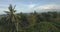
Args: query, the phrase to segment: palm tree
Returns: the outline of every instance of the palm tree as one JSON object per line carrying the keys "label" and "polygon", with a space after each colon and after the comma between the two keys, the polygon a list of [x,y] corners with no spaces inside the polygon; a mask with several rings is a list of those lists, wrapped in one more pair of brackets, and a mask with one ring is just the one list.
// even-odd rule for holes
{"label": "palm tree", "polygon": [[[16,27],[16,31],[18,32],[18,18],[16,17],[20,17],[16,14],[15,15],[16,9],[15,11],[15,7],[16,6],[12,7],[11,3],[8,8],[10,10],[8,11],[4,11],[7,13],[7,17],[9,17],[5,20],[9,20],[9,23],[8,24],[12,23],[13,24],[14,24],[13,28],[15,26],[14,30]],[[14,32],[13,29],[12,32]]]}

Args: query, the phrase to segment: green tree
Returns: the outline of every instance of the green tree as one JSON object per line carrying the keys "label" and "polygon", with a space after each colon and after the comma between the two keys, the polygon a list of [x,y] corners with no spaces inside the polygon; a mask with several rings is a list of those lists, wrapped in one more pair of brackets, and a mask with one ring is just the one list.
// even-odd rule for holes
{"label": "green tree", "polygon": [[[12,28],[14,29],[11,30],[11,32],[15,32],[12,30],[16,29],[17,32],[18,32],[18,17],[20,16],[16,15],[15,11],[16,13],[15,6],[14,7],[10,4],[8,8],[9,10],[10,11],[5,11],[7,14],[7,19],[5,19],[9,21],[8,25],[9,24],[12,24]],[[15,27],[16,28],[14,28],[14,27]],[[9,32],[10,32],[10,31],[9,31]]]}

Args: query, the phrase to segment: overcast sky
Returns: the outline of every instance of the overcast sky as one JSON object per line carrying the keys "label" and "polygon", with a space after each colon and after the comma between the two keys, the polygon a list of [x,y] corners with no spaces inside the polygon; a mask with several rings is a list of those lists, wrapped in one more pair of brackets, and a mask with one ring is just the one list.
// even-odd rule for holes
{"label": "overcast sky", "polygon": [[27,13],[32,12],[35,10],[40,10],[41,12],[41,9],[60,9],[60,0],[0,0],[0,14],[4,14],[4,11],[8,11],[8,8],[9,4],[12,4],[13,6],[16,5],[16,8],[17,12],[23,12]]}

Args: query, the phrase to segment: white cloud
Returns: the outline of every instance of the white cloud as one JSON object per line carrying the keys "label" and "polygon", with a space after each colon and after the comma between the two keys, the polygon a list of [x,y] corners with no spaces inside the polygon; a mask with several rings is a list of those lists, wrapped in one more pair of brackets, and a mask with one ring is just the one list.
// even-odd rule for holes
{"label": "white cloud", "polygon": [[44,9],[60,9],[60,5],[50,4],[48,5],[39,6],[33,9],[36,9],[34,10],[39,9],[37,10]]}
{"label": "white cloud", "polygon": [[32,8],[35,7],[35,4],[30,4],[29,3],[28,8]]}

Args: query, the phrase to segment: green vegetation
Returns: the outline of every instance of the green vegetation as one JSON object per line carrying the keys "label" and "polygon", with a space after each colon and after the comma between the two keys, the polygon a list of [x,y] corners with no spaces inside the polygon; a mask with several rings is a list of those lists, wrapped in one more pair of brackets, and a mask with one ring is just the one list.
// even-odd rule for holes
{"label": "green vegetation", "polygon": [[9,5],[8,10],[9,8],[9,11],[5,11],[6,15],[0,16],[0,32],[60,32],[60,13],[58,12],[50,12],[38,13],[35,11],[32,13],[21,13],[23,12],[19,13],[14,13],[16,12],[15,7],[16,6],[12,7],[12,5]]}

